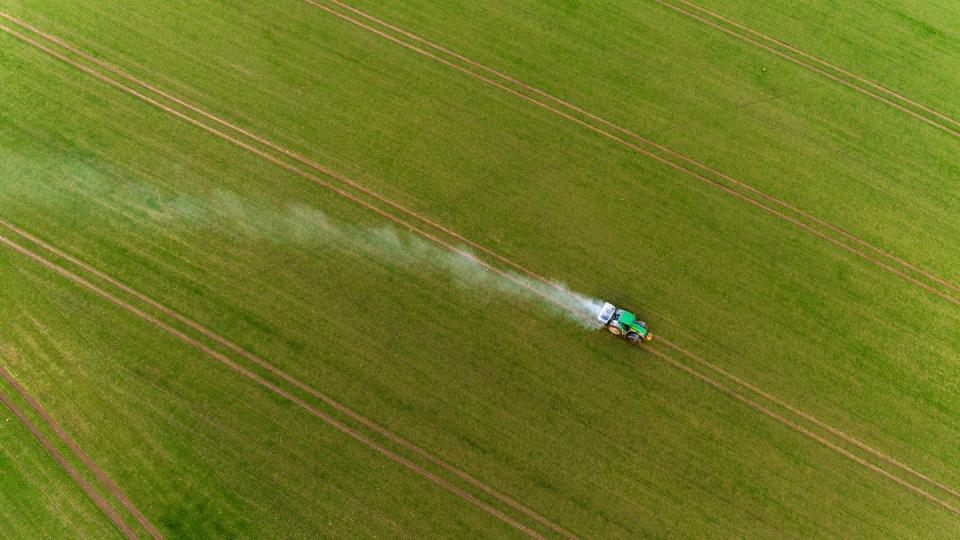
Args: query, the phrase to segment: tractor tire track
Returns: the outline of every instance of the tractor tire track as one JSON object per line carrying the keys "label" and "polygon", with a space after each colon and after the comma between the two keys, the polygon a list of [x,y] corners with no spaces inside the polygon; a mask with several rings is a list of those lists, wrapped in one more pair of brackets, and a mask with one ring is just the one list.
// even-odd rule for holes
{"label": "tractor tire track", "polygon": [[46,423],[57,436],[83,463],[110,492],[136,519],[154,539],[160,540],[164,538],[162,534],[139,509],[124,493],[119,487],[51,416],[43,407],[18,381],[6,368],[0,365],[0,375],[30,406]]}
{"label": "tractor tire track", "polygon": [[118,307],[123,309],[158,328],[196,350],[218,361],[230,369],[262,386],[266,389],[300,407],[310,414],[367,447],[378,452],[388,459],[412,471],[443,489],[459,497],[491,515],[520,532],[532,538],[544,538],[542,535],[480,499],[377,442],[355,429],[340,421],[236,362],[205,344],[116,296],[69,270],[18,244],[5,236],[0,235],[0,243],[74,283],[92,292]]}
{"label": "tractor tire track", "polygon": [[650,348],[649,352],[659,357],[675,368],[685,372],[746,405],[798,432],[854,462],[894,482],[904,488],[938,505],[952,513],[960,517],[960,508],[953,505],[910,483],[882,468],[829,441],[823,437],[758,403],[724,386],[713,379],[695,370],[660,351]]}
{"label": "tractor tire track", "polygon": [[[649,157],[677,171],[688,175],[723,191],[774,216],[784,220],[903,279],[908,282],[932,293],[955,305],[960,305],[960,297],[942,291],[912,276],[907,273],[838,240],[793,217],[714,180],[686,168],[627,140],[597,127],[555,107],[537,100],[523,93],[471,71],[421,48],[406,43],[394,37],[310,0],[303,0],[365,29],[471,76],[517,96],[624,146]],[[960,286],[950,284],[951,288],[960,290]]]}
{"label": "tractor tire track", "polygon": [[[378,30],[343,15],[311,0],[304,1],[396,43],[420,53],[471,76],[530,102],[674,169],[734,196],[827,241],[952,303],[960,305],[960,297],[940,290],[892,266],[815,229],[809,225],[736,190],[685,167],[513,89],[477,74],[420,48],[412,46]],[[294,160],[355,189],[498,260],[532,277],[533,273],[524,267],[438,223],[364,186],[340,173],[234,124],[170,94],[19,19],[0,11],[0,16],[100,66],[109,71],[251,139]],[[804,211],[787,202],[700,162],[606,120],[552,95],[521,82],[424,39],[415,37],[430,46],[546,97],[560,105],[606,125],[628,136],[732,183],[838,234],[903,267],[960,294],[960,286],[890,253],[843,229]],[[113,85],[209,131],[208,127],[145,96],[39,45],[43,50]],[[397,27],[368,16],[391,29]],[[357,10],[334,0],[336,4],[352,10]],[[406,35],[416,36],[405,31],[396,29]]]}
{"label": "tractor tire track", "polygon": [[776,55],[808,70],[814,72],[862,94],[873,98],[905,113],[927,124],[945,132],[955,137],[960,137],[960,129],[956,129],[933,120],[889,98],[870,91],[828,71],[799,59],[758,40],[736,32],[717,23],[707,18],[662,0],[650,0],[664,7],[695,20]]}
{"label": "tractor tire track", "polygon": [[[377,214],[426,239],[439,244],[464,257],[475,261],[488,270],[506,276],[507,273],[478,259],[474,255],[439,238],[387,212],[349,192],[335,186],[315,175],[279,159],[272,155],[251,145],[211,127],[151,98],[67,57],[0,23],[0,31],[5,32],[74,67],[99,79],[104,82],[180,119],[260,157],[282,168]],[[526,290],[536,293],[536,289],[528,284],[520,283]],[[338,172],[336,178],[341,177]]]}
{"label": "tractor tire track", "polygon": [[[455,253],[475,261],[486,269],[512,280],[516,282],[528,290],[547,299],[549,301],[554,302],[551,298],[544,296],[543,293],[520,280],[517,280],[516,276],[492,266],[468,253],[438,238],[415,227],[352,195],[336,188],[311,174],[301,170],[274,157],[207,126],[146,96],[115,81],[37,43],[33,40],[19,33],[0,25],[0,30],[3,30],[63,61],[76,67],[124,91],[132,94],[141,99],[186,121],[229,141],[262,157],[292,172],[308,179],[347,198],[352,201],[367,208],[415,233],[448,249]],[[842,437],[865,450],[899,468],[905,468],[905,472],[912,474],[923,480],[927,480],[936,485],[940,486],[942,485],[915,471],[897,461],[887,457],[881,452],[875,450],[854,438],[835,428],[827,430]],[[491,254],[503,262],[538,280],[548,284],[553,285],[549,280],[511,261],[511,260],[497,254],[484,247],[466,240],[472,245],[477,247],[484,252]],[[702,363],[719,374],[728,377],[735,377],[720,368],[696,356],[697,361]],[[757,388],[738,378],[730,378],[735,382],[742,385],[747,384],[746,388],[751,389]],[[916,284],[927,288],[933,292],[939,292],[926,284],[919,282]],[[952,494],[957,491],[945,486],[944,490]],[[733,190],[731,193],[740,197],[746,197]],[[908,280],[913,279],[901,272],[901,276]],[[666,160],[666,164],[675,167],[680,167]],[[572,120],[582,124],[581,120],[570,117],[571,121]],[[517,93],[514,90],[504,87],[502,88],[513,93]],[[842,244],[838,244],[848,250],[854,249]],[[245,354],[234,349],[224,343],[225,346],[229,347],[239,354]],[[771,396],[773,395],[763,391],[760,395]],[[749,198],[747,199],[754,204],[761,204]],[[527,95],[517,94],[526,99],[530,99]],[[730,188],[720,185],[721,189],[731,190]],[[592,129],[597,129],[587,124],[583,125]],[[819,231],[811,231],[815,234],[822,235]],[[785,403],[784,401],[777,399],[777,403]],[[294,384],[303,389],[299,384],[288,381]],[[900,272],[896,269],[890,268],[894,272]],[[139,293],[135,293],[139,297],[143,296]],[[791,408],[791,410],[799,411],[799,409]],[[815,418],[811,415],[806,415],[810,418]],[[476,76],[469,71],[466,73]],[[442,62],[447,63],[445,60],[439,59]],[[714,182],[706,178],[705,181]],[[834,241],[836,240],[826,237],[829,240]],[[0,13],[9,19],[9,16]],[[788,219],[793,219],[788,216],[784,216]],[[455,237],[462,238],[454,233]],[[882,266],[884,263],[877,261]],[[953,299],[956,304],[958,299]],[[667,341],[661,337],[661,341]],[[823,422],[823,426],[829,425]],[[4,224],[9,227],[10,224]],[[444,227],[439,230],[445,230]],[[658,159],[663,160],[655,155]],[[463,69],[453,65],[459,69]],[[72,262],[76,262],[75,258]]]}
{"label": "tractor tire track", "polygon": [[[775,196],[693,158],[647,138],[629,129],[593,113],[537,87],[533,86],[427,39],[337,0],[325,0],[357,15],[400,34],[423,45],[511,83],[523,89],[538,95],[566,109],[577,113],[642,144],[646,144],[701,170],[706,171],[778,206],[791,211],[858,244],[880,256],[893,261],[912,271],[955,291],[960,292],[960,285],[937,275],[887,251],[855,234],[799,208],[783,199]],[[305,2],[397,44],[424,55],[513,94],[518,94],[515,90],[508,88],[419,48],[406,43],[388,34],[331,9],[315,0],[304,0]],[[570,118],[565,114],[560,115],[596,132],[601,131],[592,126],[586,125],[579,119]],[[529,96],[520,94],[521,98],[543,105]],[[688,174],[702,180],[695,172],[683,170]],[[549,107],[544,107],[552,112],[559,113]],[[634,149],[649,156],[644,150]]]}
{"label": "tractor tire track", "polygon": [[[237,364],[221,353],[102,289],[76,274],[23,247],[0,234],[0,242],[27,257],[161,329],[197,350],[219,361],[228,367],[290,401],[360,442],[380,452],[390,459],[413,470],[442,487],[458,495],[524,533],[534,538],[544,537],[506,515],[401,456],[384,447],[253,372]],[[911,492],[938,505],[960,517],[960,509],[888,471],[871,463],[821,436],[731,389],[714,379],[653,348],[647,350],[674,367],[700,380],[727,395],[849,459],[854,462],[892,481]]]}
{"label": "tractor tire track", "polygon": [[[508,496],[503,494],[464,471],[439,458],[353,409],[318,390],[277,367],[266,360],[193,320],[168,307],[149,296],[121,282],[112,276],[67,253],[11,223],[0,218],[0,225],[14,233],[67,261],[194,330],[321,401],[370,429],[454,475],[473,486],[567,538],[577,538],[574,534]],[[450,249],[448,245],[443,246]]]}
{"label": "tractor tire track", "polygon": [[[118,67],[96,57],[51,34],[45,32],[26,22],[0,11],[0,17],[29,30],[49,41],[97,65],[110,72],[138,85],[187,109],[249,138],[300,163],[337,180],[377,200],[474,248],[504,263],[518,266],[500,255],[466,238],[439,223],[396,202],[332,169],[218,116],[198,107],[143,80]],[[530,271],[524,269],[520,269],[525,273]]]}
{"label": "tractor tire track", "polygon": [[953,488],[922,473],[881,451],[870,446],[856,438],[818,418],[794,406],[780,398],[752,384],[738,376],[661,336],[658,341],[670,348],[758,395],[838,437],[883,461],[920,480],[924,481],[949,494],[960,499],[960,491]]}
{"label": "tractor tire track", "polygon": [[821,57],[807,52],[780,39],[761,32],[735,20],[708,9],[688,0],[674,0],[692,9],[735,27],[768,42],[773,43],[816,63],[831,69],[877,90],[923,111],[955,126],[960,127],[960,121],[908,97],[886,86],[852,72]]}
{"label": "tractor tire track", "polygon": [[29,430],[39,443],[69,475],[73,480],[85,493],[92,502],[107,516],[126,538],[136,540],[137,536],[108,503],[105,499],[80,473],[49,440],[9,396],[0,391],[0,402],[16,416],[23,426]]}
{"label": "tractor tire track", "polygon": [[[0,30],[7,32],[55,57],[84,71],[161,109],[259,156],[287,170],[335,193],[399,225],[405,229],[430,241],[443,246],[454,253],[475,261],[485,269],[511,279],[511,275],[478,259],[470,253],[418,228],[411,224],[394,216],[354,195],[334,186],[314,175],[280,160],[269,154],[214,129],[121,84],[64,56],[1,24]],[[569,538],[575,537],[575,535],[505,495],[497,493],[495,497],[525,514],[532,517],[557,532]],[[525,289],[537,295],[543,295],[536,288],[525,282],[517,282]],[[487,486],[480,489],[492,494],[496,491]],[[470,476],[461,471],[458,475]],[[555,304],[554,299],[548,299]]]}

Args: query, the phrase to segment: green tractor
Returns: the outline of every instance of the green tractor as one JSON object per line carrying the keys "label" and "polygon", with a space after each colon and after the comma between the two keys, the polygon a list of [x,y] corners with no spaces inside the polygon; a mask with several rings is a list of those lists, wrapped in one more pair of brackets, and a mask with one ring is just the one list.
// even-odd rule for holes
{"label": "green tractor", "polygon": [[598,321],[609,331],[616,335],[621,336],[631,343],[636,344],[651,340],[653,336],[648,330],[645,322],[637,319],[635,314],[626,310],[617,308],[613,305],[605,302],[597,316]]}

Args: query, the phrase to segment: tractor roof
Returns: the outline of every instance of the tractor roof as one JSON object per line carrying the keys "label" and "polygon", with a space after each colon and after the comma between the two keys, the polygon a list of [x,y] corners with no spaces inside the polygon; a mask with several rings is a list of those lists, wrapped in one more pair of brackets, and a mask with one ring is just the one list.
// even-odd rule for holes
{"label": "tractor roof", "polygon": [[620,313],[618,320],[620,324],[638,333],[642,336],[647,336],[647,329],[645,325],[642,321],[637,320],[636,315],[633,313],[625,310]]}

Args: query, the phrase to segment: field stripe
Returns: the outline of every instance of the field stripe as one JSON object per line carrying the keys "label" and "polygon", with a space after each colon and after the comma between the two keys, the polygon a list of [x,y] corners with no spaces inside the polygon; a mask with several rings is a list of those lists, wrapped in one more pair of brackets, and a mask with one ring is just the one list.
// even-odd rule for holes
{"label": "field stripe", "polygon": [[[256,155],[288,171],[376,213],[381,216],[424,238],[448,247],[451,251],[476,262],[491,271],[507,275],[504,272],[476,258],[473,254],[446,242],[427,232],[389,213],[349,192],[335,186],[313,174],[281,160],[249,144],[215,129],[114,80],[55,51],[18,32],[0,24],[0,29],[34,47],[103,81],[195,126]],[[520,283],[525,288],[536,293],[536,289],[529,285]],[[346,178],[338,174],[334,178]]]}
{"label": "field stripe", "polygon": [[[352,187],[503,262],[530,275],[530,271],[479,244],[432,220],[397,203],[331,169],[174,96],[27,23],[0,11],[0,16],[27,28],[48,40],[106,69],[266,146]],[[839,227],[801,210],[787,202],[713,168],[601,118],[576,106],[435,44],[416,37],[436,48],[542,95],[643,142],[699,167],[846,237],[878,254],[950,289],[960,292],[960,285],[955,284],[886,251]],[[814,229],[810,226],[715,181],[654,154],[531,98],[413,46],[416,51],[532,102],[646,155],[662,163],[720,189],[791,223],[955,304],[960,304],[960,298],[943,292],[889,265]],[[388,35],[348,18],[351,22],[407,47],[411,46]],[[342,15],[310,0],[305,1],[338,16]],[[162,106],[166,110],[196,124],[193,120]],[[158,106],[161,105],[135,92],[140,97]],[[391,29],[395,27],[373,18]],[[79,66],[68,59],[58,56],[63,60]],[[118,85],[110,79],[103,79],[112,84]],[[339,2],[334,2],[356,11]],[[403,30],[396,30],[414,36]],[[90,72],[102,79],[101,75]]]}
{"label": "field stripe", "polygon": [[[472,254],[464,251],[389,214],[374,206],[330,185],[316,177],[246,144],[238,141],[161,104],[98,73],[40,45],[14,32],[16,36],[36,46],[60,59],[77,67],[105,81],[187,121],[257,154],[289,170],[337,193],[401,225],[411,231],[427,239],[437,243],[458,254],[476,261],[486,269],[513,280],[522,286],[552,302],[553,300],[528,284],[517,280],[514,276],[475,258]],[[929,478],[876,450],[871,448],[850,435],[844,434],[844,438],[878,457],[921,479],[926,480],[952,494],[957,493],[957,491]],[[757,388],[699,357],[691,357],[720,374],[750,389]],[[504,257],[497,255],[500,260],[545,283],[552,284],[549,280],[519,265]],[[480,247],[484,252],[494,253],[488,249],[471,242],[471,244]],[[844,432],[832,427],[831,432],[839,434]],[[11,31],[0,25],[0,30]],[[670,342],[661,337],[661,341],[668,343]],[[829,425],[818,420],[824,426]],[[779,399],[779,403],[786,403]],[[806,415],[814,419],[813,415]],[[762,394],[773,395],[766,392]],[[845,248],[851,248],[841,244]]]}
{"label": "field stripe", "polygon": [[[364,16],[443,52],[541,95],[560,105],[597,121],[629,137],[660,150],[736,185],[849,239],[877,254],[954,291],[960,292],[960,286],[890,253],[843,229],[798,208],[785,201],[687,156],[646,138],[543,91],[369,15]],[[434,221],[393,201],[329,168],[204,110],[162,90],[19,19],[0,11],[1,16],[94,63],[103,68],[197,113],[368,195],[421,222],[431,226],[500,261],[518,268],[517,264]],[[955,304],[960,304],[960,298],[941,291],[889,265],[814,229],[810,226],[737,191],[642,148],[514,90],[363,24],[310,0],[304,0],[312,5],[336,15],[379,35],[533,103],[679,171],[737,197],[875,264],[888,271]],[[364,13],[343,3],[333,2],[358,13]],[[524,267],[519,270],[529,273]],[[112,80],[104,79],[115,85]]]}
{"label": "field stripe", "polygon": [[113,304],[127,311],[162,330],[186,344],[220,362],[237,373],[257,383],[272,392],[297,405],[314,416],[366,446],[423,477],[449,492],[463,499],[519,531],[533,538],[544,538],[542,535],[471,494],[375,441],[259,375],[235,362],[225,355],[215,350],[196,339],[132,305],[65,268],[22,246],[0,234],[0,243],[96,294]]}
{"label": "field stripe", "polygon": [[43,447],[57,462],[96,505],[128,539],[136,540],[137,536],[108,503],[105,499],[79,472],[47,438],[17,405],[13,401],[9,396],[0,391],[0,400],[34,436]]}
{"label": "field stripe", "polygon": [[197,322],[170,308],[149,296],[121,282],[112,276],[67,253],[11,223],[0,218],[0,225],[73,264],[189,327],[313,396],[372,430],[453,474],[468,483],[562,535],[568,538],[577,538],[574,534],[506,495],[503,494],[469,474],[445,461],[340,402],[298,379],[255,354]]}
{"label": "field stripe", "polygon": [[[542,536],[422,468],[376,443],[358,432],[316,409],[307,403],[232,361],[224,355],[116,297],[81,277],[0,235],[0,242],[74,282],[94,292],[114,304],[151,323],[196,349],[223,363],[232,369],[301,407],[359,441],[379,451],[391,459],[410,468],[448,490],[462,497],[532,537],[543,538]],[[882,468],[875,465],[733,390],[714,379],[653,348],[647,350],[674,367],[693,376],[727,395],[849,459],[854,462],[894,482],[904,488],[940,506],[960,517],[960,509]]]}
{"label": "field stripe", "polygon": [[[953,283],[890,253],[854,234],[798,208],[784,200],[718,170],[704,163],[638,134],[622,126],[588,111],[572,103],[449,49],[443,46],[337,0],[326,0],[417,42],[455,58],[481,70],[501,78],[566,108],[576,112],[622,134],[669,154],[689,164],[716,175],[767,200],[792,211],[851,240],[924,276],[956,291],[960,291],[960,285]],[[308,3],[338,16],[342,15],[319,4],[314,0],[303,0]],[[360,26],[365,29],[376,33],[393,41],[397,41],[366,26]],[[406,47],[405,43],[397,42]]]}
{"label": "field stripe", "polygon": [[162,534],[139,509],[124,493],[119,487],[74,440],[65,431],[45,409],[16,379],[8,370],[0,365],[0,376],[17,391],[17,392],[46,423],[51,428],[61,441],[67,445],[70,449],[96,477],[137,520],[148,532],[154,538],[160,540],[164,538]]}
{"label": "field stripe", "polygon": [[693,369],[658,350],[650,348],[649,351],[674,367],[687,373],[714,387],[718,390],[758,411],[767,416],[774,419],[858,464],[863,466],[870,470],[875,472],[914,493],[940,506],[954,514],[960,517],[960,509],[878,466],[829,441],[823,437],[807,429],[762,405],[724,386],[713,379]]}
{"label": "field stripe", "polygon": [[[902,101],[960,128],[960,121],[908,97],[888,87],[852,72],[816,55],[807,52],[782,40],[761,32],[735,20],[708,9],[688,0],[675,0],[685,6],[731,25],[765,41],[782,47],[824,67],[832,69],[844,75],[873,88],[877,91]],[[680,12],[704,23],[704,21],[684,11]],[[670,3],[660,0],[652,0],[662,4]],[[751,43],[757,44],[751,40],[745,40]],[[805,67],[810,68],[805,64],[800,64]]]}
{"label": "field stripe", "polygon": [[219,124],[247,137],[298,162],[337,180],[385,204],[466,244],[483,252],[500,261],[519,268],[526,273],[530,272],[515,263],[427,217],[410,209],[351,179],[332,169],[218,116],[198,107],[143,80],[116,66],[94,56],[53,35],[45,32],[26,22],[0,11],[0,16],[87,60],[92,62],[103,68]]}
{"label": "field stripe", "polygon": [[[404,228],[430,241],[443,245],[455,253],[475,261],[488,270],[506,276],[510,275],[478,259],[468,252],[444,241],[420,229],[345,191],[334,186],[314,175],[280,160],[275,157],[193,119],[111,79],[66,57],[1,24],[0,29],[42,50],[47,53],[88,73],[161,109],[259,156],[289,171],[333,192],[398,224]],[[495,497],[540,522],[559,533],[571,538],[575,535],[505,495],[497,493]],[[528,283],[520,283],[524,288],[536,294],[541,294]],[[492,494],[496,491],[486,485],[483,490]]]}
{"label": "field stripe", "polygon": [[772,53],[809,70],[817,73],[862,94],[869,96],[901,111],[925,123],[956,137],[960,137],[960,131],[939,123],[916,112],[886,97],[874,93],[833,74],[823,69],[810,64],[783,52],[771,46],[733,31],[713,21],[662,0],[652,0],[662,6],[700,22]]}
{"label": "field stripe", "polygon": [[[941,291],[855,248],[849,246],[780,211],[704,175],[673,162],[653,152],[537,99],[450,61],[420,47],[406,42],[312,0],[303,1],[370,32],[527,101],[685,174],[717,188],[838,246],[878,266],[955,304],[960,304],[960,298]],[[960,292],[960,286],[864,240],[858,236],[796,207],[785,201],[685,155],[630,131],[549,94],[455,53],[422,38],[417,38],[435,50],[444,52],[531,91],[546,97],[557,104],[601,123],[633,139],[653,147],[685,162],[716,175],[763,198],[833,231],[870,250],[952,290]],[[346,6],[340,2],[329,0],[337,5]],[[353,11],[360,11],[350,7],[346,7]],[[390,28],[397,28],[380,22]],[[402,31],[406,36],[411,33]],[[374,21],[380,20],[369,16]]]}
{"label": "field stripe", "polygon": [[[706,170],[822,225],[949,288],[960,291],[960,286],[937,276],[875,246],[845,230],[795,207],[789,203],[721,172],[705,164],[637,134],[619,125],[583,109],[572,103],[485,65],[441,45],[338,0],[326,0],[353,13],[475,67],[509,81],[565,107],[580,113],[624,134],[653,146]],[[710,362],[674,344],[661,336],[661,342],[741,385],[855,445],[881,459],[931,484],[956,497],[960,497],[960,492],[921,473],[850,435],[799,409]],[[538,275],[482,246],[470,241],[471,246],[476,247],[502,261],[548,285],[556,285],[543,276]],[[345,18],[350,22],[406,47],[410,46],[382,32],[351,19]],[[303,0],[342,19],[343,15],[320,4],[315,0]],[[861,79],[920,107],[924,106],[866,79]],[[419,49],[412,49],[463,71],[459,66],[453,65]],[[841,71],[845,71],[827,62],[821,61]],[[930,110],[950,121],[960,123]],[[686,0],[678,0],[686,4],[694,5]],[[813,57],[798,50],[802,54]]]}
{"label": "field stripe", "polygon": [[659,342],[706,367],[745,388],[753,392],[842,439],[858,447],[879,459],[902,470],[908,474],[926,482],[955,497],[960,498],[960,491],[953,488],[922,473],[881,451],[870,446],[849,434],[790,404],[782,399],[752,384],[736,375],[682,347],[660,336]]}

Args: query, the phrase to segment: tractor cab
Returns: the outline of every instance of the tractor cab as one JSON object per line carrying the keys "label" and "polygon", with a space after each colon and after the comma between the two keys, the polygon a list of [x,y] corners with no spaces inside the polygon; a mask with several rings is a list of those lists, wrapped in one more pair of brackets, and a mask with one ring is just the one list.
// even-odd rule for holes
{"label": "tractor cab", "polygon": [[610,332],[623,337],[633,343],[639,343],[643,341],[648,341],[652,339],[652,335],[648,330],[645,322],[637,319],[635,314],[624,309],[619,309],[606,302],[597,317],[598,319]]}

